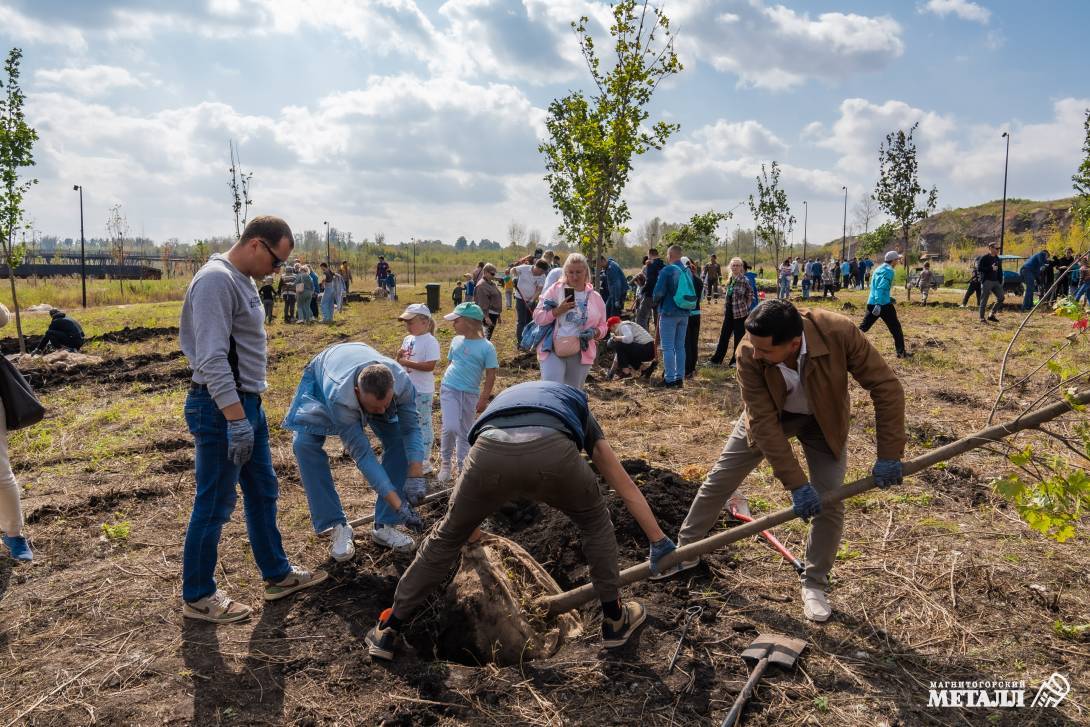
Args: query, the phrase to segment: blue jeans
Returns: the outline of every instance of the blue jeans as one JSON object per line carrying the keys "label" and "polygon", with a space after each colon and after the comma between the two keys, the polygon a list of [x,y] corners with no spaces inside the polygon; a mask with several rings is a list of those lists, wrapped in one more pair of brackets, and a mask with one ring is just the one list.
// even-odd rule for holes
{"label": "blue jeans", "polygon": [[321,296],[320,307],[323,322],[332,322],[333,318],[336,301],[332,288],[328,288]]}
{"label": "blue jeans", "polygon": [[1036,276],[1028,271],[1021,271],[1021,275],[1025,291],[1022,306],[1022,311],[1030,311],[1033,307],[1034,295],[1036,288]]}
{"label": "blue jeans", "polygon": [[[293,448],[311,515],[312,524],[316,533],[321,533],[339,524],[347,524],[347,519],[334,483],[327,455],[323,448],[326,436],[296,430],[293,439]],[[404,486],[408,471],[408,460],[398,424],[369,419],[370,427],[380,439],[383,450],[381,463],[399,497],[405,499]],[[401,520],[383,497],[377,497],[375,508],[375,525],[397,524]]]}
{"label": "blue jeans", "polygon": [[183,599],[191,603],[216,592],[214,573],[218,557],[218,546],[223,525],[228,522],[236,504],[236,483],[241,485],[247,533],[256,564],[265,580],[278,582],[289,573],[290,567],[276,523],[278,483],[272,463],[267,424],[259,395],[240,393],[244,413],[256,432],[252,458],[241,468],[228,461],[226,419],[206,389],[192,389],[187,397],[184,410],[186,422],[195,440],[195,462],[196,490],[193,509],[185,538],[182,563]]}
{"label": "blue jeans", "polygon": [[1080,284],[1074,296],[1076,303],[1080,300],[1084,300],[1090,303],[1090,282]]}
{"label": "blue jeans", "polygon": [[664,364],[664,380],[669,383],[680,380],[685,372],[685,341],[688,322],[688,315],[678,316],[659,315],[659,332]]}
{"label": "blue jeans", "polygon": [[779,299],[789,299],[790,297],[791,280],[789,276],[783,276],[779,276],[778,295]]}

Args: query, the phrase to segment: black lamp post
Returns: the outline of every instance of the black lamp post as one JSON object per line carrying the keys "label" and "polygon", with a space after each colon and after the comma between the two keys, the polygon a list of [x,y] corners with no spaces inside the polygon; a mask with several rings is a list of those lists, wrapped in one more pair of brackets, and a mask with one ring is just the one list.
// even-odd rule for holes
{"label": "black lamp post", "polygon": [[326,242],[327,252],[326,261],[327,265],[330,265],[331,258],[330,257],[330,229],[328,220],[323,222],[326,227]]}
{"label": "black lamp post", "polygon": [[1005,227],[1005,214],[1007,190],[1007,177],[1009,157],[1009,149],[1010,137],[1009,132],[1003,132],[1002,137],[1006,139],[1006,148],[1004,168],[1004,174],[1003,193],[1001,217],[1001,226],[999,246],[1000,255],[1003,255],[1004,249]]}
{"label": "black lamp post", "polygon": [[808,218],[808,203],[804,199],[804,226],[803,256],[804,263],[807,259],[807,240]]}
{"label": "black lamp post", "polygon": [[86,309],[87,305],[86,277],[85,254],[84,220],[83,207],[83,190],[81,185],[74,185],[73,190],[79,192],[80,204],[81,238],[81,275],[82,297],[82,307]]}
{"label": "black lamp post", "polygon": [[842,186],[844,193],[844,210],[843,217],[842,240],[842,247],[841,262],[843,262],[846,257],[846,220],[847,198],[847,190],[846,186]]}

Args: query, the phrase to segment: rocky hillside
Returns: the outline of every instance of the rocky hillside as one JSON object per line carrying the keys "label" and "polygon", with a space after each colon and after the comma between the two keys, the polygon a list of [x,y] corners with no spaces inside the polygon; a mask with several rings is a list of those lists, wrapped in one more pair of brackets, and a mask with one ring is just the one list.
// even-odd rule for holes
{"label": "rocky hillside", "polygon": [[[916,226],[910,237],[917,251],[927,251],[933,254],[948,255],[953,250],[972,251],[1000,238],[1001,199],[970,207],[944,210],[933,215]],[[1006,211],[1006,236],[1008,245],[1016,241],[1032,241],[1036,244],[1044,243],[1055,232],[1066,233],[1071,224],[1071,198],[1047,201],[1036,201],[1008,197]],[[826,244],[829,254],[839,255],[842,240],[838,238]],[[849,246],[854,249],[855,237],[848,237]]]}

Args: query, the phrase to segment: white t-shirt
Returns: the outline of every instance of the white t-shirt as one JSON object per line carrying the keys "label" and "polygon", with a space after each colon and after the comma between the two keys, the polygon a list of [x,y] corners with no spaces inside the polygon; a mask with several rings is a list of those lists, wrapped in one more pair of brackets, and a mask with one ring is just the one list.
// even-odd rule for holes
{"label": "white t-shirt", "polygon": [[576,305],[557,320],[556,336],[572,336],[579,335],[586,327],[586,303],[589,292],[585,291],[575,291],[575,297]]}
{"label": "white t-shirt", "polygon": [[801,378],[807,356],[807,347],[805,335],[803,333],[797,360],[798,369],[794,370],[782,363],[777,365],[784,379],[786,388],[786,395],[784,403],[784,411],[800,414],[812,414],[806,395],[805,389]]}
{"label": "white t-shirt", "polygon": [[[430,361],[438,361],[440,357],[440,347],[436,338],[430,332],[418,336],[406,335],[402,341],[401,348],[409,351],[408,359],[416,363],[424,363]],[[419,394],[434,394],[434,371],[428,372],[406,368],[406,373]]]}
{"label": "white t-shirt", "polygon": [[544,276],[535,274],[535,268],[531,265],[527,264],[517,266],[513,268],[513,273],[515,277],[515,296],[527,302],[532,302],[543,288]]}

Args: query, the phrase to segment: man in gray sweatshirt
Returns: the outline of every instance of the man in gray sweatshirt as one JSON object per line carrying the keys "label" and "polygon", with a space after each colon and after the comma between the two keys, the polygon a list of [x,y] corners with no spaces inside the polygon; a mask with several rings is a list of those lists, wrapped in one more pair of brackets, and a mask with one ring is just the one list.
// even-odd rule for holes
{"label": "man in gray sweatshirt", "polygon": [[285,220],[264,215],[250,221],[234,246],[226,254],[214,254],[194,277],[187,289],[180,322],[180,345],[192,371],[192,383],[185,404],[185,420],[195,439],[196,494],[183,550],[183,616],[218,623],[228,623],[249,618],[253,609],[229,598],[216,585],[214,575],[222,526],[229,520],[236,501],[236,484],[241,485],[248,537],[256,564],[266,582],[265,600],[276,600],[326,579],[324,571],[309,572],[289,564],[276,523],[278,483],[272,463],[267,424],[260,397],[266,388],[267,342],[264,324],[264,310],[253,279],[269,275],[281,268],[293,249],[294,238]]}

